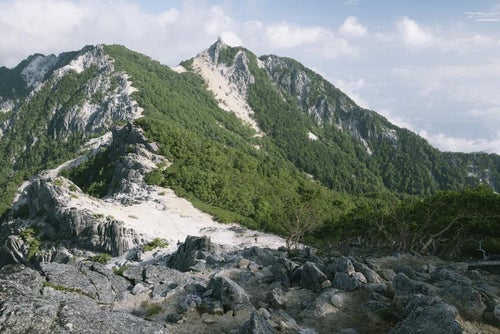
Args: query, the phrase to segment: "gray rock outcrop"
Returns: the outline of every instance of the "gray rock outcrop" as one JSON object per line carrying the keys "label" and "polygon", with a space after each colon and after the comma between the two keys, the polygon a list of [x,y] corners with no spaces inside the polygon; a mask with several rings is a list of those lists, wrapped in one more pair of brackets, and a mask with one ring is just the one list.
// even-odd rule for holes
{"label": "gray rock outcrop", "polygon": [[217,261],[222,259],[214,254],[216,249],[215,245],[211,243],[210,239],[206,237],[200,237],[188,236],[183,244],[178,249],[176,253],[172,255],[168,261],[169,266],[182,272],[185,272],[190,270],[201,271],[205,269],[207,261],[217,262]]}
{"label": "gray rock outcrop", "polygon": [[[162,325],[146,321],[123,311],[113,311],[108,308],[103,308],[97,300],[87,295],[91,290],[83,278],[79,276],[71,266],[62,264],[57,266],[46,266],[46,270],[54,274],[59,271],[63,274],[71,273],[70,277],[79,280],[69,286],[46,282],[38,272],[20,265],[12,265],[4,267],[0,270],[0,326],[0,332],[8,334],[41,333],[116,333],[168,333]],[[58,277],[60,283],[68,284],[69,282],[62,277]],[[85,287],[89,288],[84,291]]]}

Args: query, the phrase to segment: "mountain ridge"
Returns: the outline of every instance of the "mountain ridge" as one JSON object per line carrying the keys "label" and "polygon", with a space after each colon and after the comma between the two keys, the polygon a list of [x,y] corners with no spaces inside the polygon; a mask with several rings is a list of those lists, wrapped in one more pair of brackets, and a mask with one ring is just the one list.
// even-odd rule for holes
{"label": "mountain ridge", "polygon": [[481,182],[496,185],[498,156],[441,153],[410,131],[393,126],[384,118],[359,106],[324,79],[294,60],[272,56],[258,57],[246,49],[228,47],[220,41],[173,69],[120,45],[90,46],[67,55],[57,66],[53,57],[34,56],[17,74],[26,96],[11,90],[18,82],[9,82],[10,93],[2,96],[0,119],[0,213],[0,332],[18,334],[33,331],[44,333],[94,332],[215,333],[289,333],[374,332],[406,333],[416,329],[425,331],[494,333],[500,323],[496,269],[469,263],[446,262],[433,256],[493,259],[499,248],[500,196],[487,186],[467,187]]}
{"label": "mountain ridge", "polygon": [[[497,155],[441,153],[417,135],[395,126],[373,111],[361,108],[346,95],[321,77],[294,60],[271,55],[258,57],[245,48],[227,46],[220,40],[174,70],[121,46],[88,46],[79,51],[47,56],[52,67],[52,73],[44,67],[39,76],[23,78],[26,86],[33,87],[30,95],[12,110],[2,113],[1,135],[13,137],[24,131],[29,133],[14,146],[4,139],[3,145],[10,145],[10,156],[5,155],[2,187],[11,195],[21,179],[29,177],[31,172],[23,167],[29,165],[34,171],[53,166],[50,156],[64,150],[66,157],[75,155],[64,148],[72,145],[76,147],[91,138],[101,136],[115,127],[131,122],[144,129],[149,139],[159,144],[160,151],[170,162],[169,168],[156,170],[147,177],[150,182],[167,186],[212,211],[258,228],[280,229],[272,221],[288,221],[290,207],[305,200],[301,193],[309,187],[324,212],[330,200],[345,208],[352,207],[350,196],[360,196],[364,200],[397,198],[406,194],[428,195],[438,191],[485,183],[496,190],[499,160]],[[50,103],[62,98],[66,101],[51,107],[44,120],[14,132],[19,117],[26,119],[26,108],[39,99],[40,113]],[[266,218],[261,215],[262,208],[271,205],[280,214]],[[284,187],[283,194],[273,195],[266,184]],[[275,177],[271,166],[277,166],[284,180]],[[234,187],[236,179],[247,188],[244,192]],[[111,181],[101,178],[103,189],[109,189]],[[65,91],[61,83],[67,79],[72,90]],[[38,79],[46,76],[53,78],[37,85]],[[40,55],[30,57],[32,63],[39,63]],[[64,59],[56,67],[52,59]],[[33,154],[41,155],[49,153],[46,157],[32,158]],[[285,201],[287,191],[295,195]],[[23,68],[30,68],[30,62],[26,60]],[[192,182],[199,177],[207,182]],[[166,139],[166,128],[172,138]],[[199,157],[195,157],[193,150],[198,150]],[[58,144],[48,148],[51,142]]]}

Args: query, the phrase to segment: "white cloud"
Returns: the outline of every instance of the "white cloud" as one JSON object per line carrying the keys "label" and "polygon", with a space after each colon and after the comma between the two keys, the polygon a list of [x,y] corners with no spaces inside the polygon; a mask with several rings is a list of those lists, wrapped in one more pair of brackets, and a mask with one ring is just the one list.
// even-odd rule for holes
{"label": "white cloud", "polygon": [[231,46],[242,46],[243,44],[241,39],[235,32],[231,31],[222,31],[219,35],[224,42],[225,43]]}
{"label": "white cloud", "polygon": [[154,58],[171,65],[176,65],[178,61],[190,57],[207,47],[220,36],[229,44],[241,45],[241,38],[238,34],[240,25],[236,23],[218,6],[207,7],[188,1],[183,4],[182,8],[171,8],[160,13],[146,12],[136,4],[128,1],[105,1],[91,0],[74,2],[67,0],[25,0],[19,1],[0,2],[0,65],[14,66],[29,55],[35,53],[57,53],[65,51],[81,49],[84,45],[102,43],[109,44],[118,43],[140,52],[143,52]]}
{"label": "white cloud", "polygon": [[493,10],[495,11],[485,12],[481,11],[473,12],[466,12],[468,18],[473,20],[477,22],[500,22],[500,10]]}
{"label": "white cloud", "polygon": [[[14,66],[29,55],[37,52],[47,54],[79,49],[87,44],[122,44],[134,50],[144,53],[169,65],[175,65],[181,60],[191,57],[211,44],[220,36],[225,42],[233,46],[243,45],[257,52],[281,54],[280,50],[287,50],[288,55],[332,59],[344,56],[357,56],[361,50],[345,38],[325,27],[296,25],[285,22],[264,23],[256,20],[244,22],[238,21],[229,16],[221,6],[209,6],[203,3],[192,1],[185,1],[180,8],[170,8],[160,13],[144,11],[137,3],[128,1],[107,1],[91,0],[74,2],[69,0],[16,0],[0,4],[0,65]],[[347,18],[343,30],[352,36],[363,34],[363,27],[353,18]]]}
{"label": "white cloud", "polygon": [[422,49],[431,46],[433,42],[433,38],[432,34],[422,27],[416,22],[407,17],[404,17],[396,22],[396,26],[402,38],[405,45],[413,49]]}
{"label": "white cloud", "polygon": [[[262,32],[262,38],[256,41],[257,45],[265,45],[268,50],[285,49],[294,49],[304,53],[315,58],[321,57],[329,59],[334,59],[343,56],[358,56],[360,49],[345,38],[339,36],[330,30],[322,27],[305,27],[284,23],[265,25],[252,22],[250,25],[254,35],[249,38],[252,39],[259,38]],[[249,36],[245,33],[245,37]]]}
{"label": "white cloud", "polygon": [[339,31],[340,34],[347,37],[354,38],[365,36],[367,33],[367,28],[365,27],[359,23],[357,18],[352,16],[350,16],[345,19],[344,23],[340,26]]}
{"label": "white cloud", "polygon": [[500,154],[500,136],[490,139],[481,138],[479,139],[468,139],[452,137],[446,135],[442,133],[430,134],[425,131],[420,131],[419,134],[426,139],[433,145],[440,149],[441,151],[462,152],[476,152],[480,151],[488,153],[495,153]]}
{"label": "white cloud", "polygon": [[378,109],[377,112],[379,113],[383,116],[390,122],[395,125],[399,127],[409,129],[407,130],[415,131],[415,127],[413,125],[410,120],[409,120],[403,116],[397,114],[392,110],[388,108],[381,108],[383,109]]}
{"label": "white cloud", "polygon": [[467,111],[469,114],[480,117],[485,118],[489,118],[493,119],[500,120],[500,106],[495,106],[497,107],[489,107],[480,109],[478,108],[474,108]]}
{"label": "white cloud", "polygon": [[265,38],[276,47],[283,48],[293,48],[315,43],[317,43],[321,38],[330,34],[329,30],[319,27],[301,27],[285,23],[281,23],[277,24],[268,25],[265,31]]}
{"label": "white cloud", "polygon": [[352,44],[345,38],[338,38],[332,35],[320,42],[306,49],[307,52],[312,55],[316,58],[319,56],[329,59],[333,59],[338,58],[343,56],[356,57],[360,54],[360,49]]}
{"label": "white cloud", "polygon": [[158,15],[157,20],[159,24],[164,26],[165,25],[171,24],[177,21],[181,15],[180,11],[174,8],[171,9],[166,11]]}
{"label": "white cloud", "polygon": [[365,79],[361,78],[349,80],[341,80],[343,79],[335,80],[330,81],[352,99],[360,106],[364,108],[370,109],[371,107],[369,102],[363,98],[363,88],[366,88],[366,84]]}
{"label": "white cloud", "polygon": [[391,72],[398,77],[402,79],[409,85],[418,87],[421,95],[428,98],[431,94],[445,95],[455,101],[460,102],[465,102],[485,106],[495,105],[500,107],[500,96],[497,83],[500,76],[500,59],[490,59],[489,61],[478,65],[443,65],[424,67],[410,66],[394,68]]}

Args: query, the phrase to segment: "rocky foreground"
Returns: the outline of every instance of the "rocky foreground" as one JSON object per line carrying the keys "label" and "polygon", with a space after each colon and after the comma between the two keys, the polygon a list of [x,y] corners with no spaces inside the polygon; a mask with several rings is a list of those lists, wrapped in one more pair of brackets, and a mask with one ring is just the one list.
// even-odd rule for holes
{"label": "rocky foreground", "polygon": [[139,247],[128,252],[128,259],[123,266],[114,268],[87,260],[65,259],[67,263],[43,262],[33,269],[21,264],[3,266],[0,270],[0,333],[278,333],[498,333],[500,324],[500,277],[494,266],[479,270],[474,264],[442,262],[438,259],[403,255],[377,258],[357,258],[345,256],[320,257],[307,248],[292,252],[255,247],[239,250],[232,250],[213,244],[207,237],[188,237],[173,254],[165,255],[157,249],[146,253]]}

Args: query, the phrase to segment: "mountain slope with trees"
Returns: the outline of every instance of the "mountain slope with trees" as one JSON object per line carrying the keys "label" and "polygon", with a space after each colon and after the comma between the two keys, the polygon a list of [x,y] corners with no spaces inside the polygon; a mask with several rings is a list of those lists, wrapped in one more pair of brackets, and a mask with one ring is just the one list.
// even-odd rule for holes
{"label": "mountain slope with trees", "polygon": [[[56,166],[79,154],[83,144],[129,122],[145,131],[146,136],[158,145],[159,151],[169,162],[146,176],[149,183],[171,188],[223,222],[238,222],[249,227],[288,235],[290,244],[302,241],[320,231],[333,240],[364,234],[353,227],[348,234],[343,227],[354,221],[362,227],[379,228],[374,222],[405,209],[411,217],[418,208],[406,205],[405,198],[415,196],[445,196],[449,190],[467,199],[467,189],[484,184],[495,190],[499,189],[500,157],[493,154],[476,153],[472,154],[440,152],[411,131],[397,127],[375,112],[358,107],[350,98],[320,76],[292,59],[273,56],[258,57],[244,48],[231,48],[219,40],[203,53],[182,63],[184,71],[175,71],[145,56],[118,45],[90,47],[57,56],[34,55],[12,70],[2,68],[0,75],[1,98],[6,109],[0,114],[0,161],[1,213],[7,212],[17,187],[37,172]],[[239,119],[238,115],[221,107],[221,97],[217,98],[197,66],[201,55],[208,56],[211,71],[217,71],[236,87],[239,95],[248,105],[261,133]],[[103,150],[83,165],[63,173],[94,196],[111,196],[114,188],[109,172],[115,164]],[[482,235],[495,239],[499,237],[489,233],[498,221],[498,216],[488,211]],[[427,223],[421,221],[418,228],[410,228],[408,233],[419,234]],[[452,224],[445,232],[463,231],[461,224]],[[493,192],[482,197],[486,202],[499,200]],[[464,232],[464,239],[481,237],[473,233]],[[440,232],[438,224],[427,232],[433,235]],[[375,209],[381,216],[371,217]]]}

